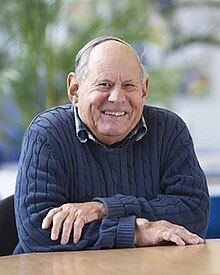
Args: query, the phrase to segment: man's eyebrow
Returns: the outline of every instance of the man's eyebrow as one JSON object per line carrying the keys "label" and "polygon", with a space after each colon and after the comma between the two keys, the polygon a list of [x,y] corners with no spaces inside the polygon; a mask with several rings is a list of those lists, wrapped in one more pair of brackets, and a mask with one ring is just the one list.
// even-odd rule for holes
{"label": "man's eyebrow", "polygon": [[108,78],[100,78],[102,77],[98,78],[95,80],[95,83],[100,82],[112,82],[113,84],[114,81]]}
{"label": "man's eyebrow", "polygon": [[[100,77],[97,77],[99,78],[95,79],[94,84],[102,82],[106,82],[115,83],[115,80],[109,78],[103,77],[104,78]],[[132,78],[131,79],[127,79],[123,81],[122,80],[122,84],[131,83],[137,84],[138,82],[138,81]]]}
{"label": "man's eyebrow", "polygon": [[138,83],[138,80],[130,79],[123,81],[123,84],[131,83],[136,84]]}
{"label": "man's eyebrow", "polygon": [[105,78],[97,77],[97,78],[93,80],[95,81],[92,81],[93,86],[94,85],[99,83],[102,82],[111,81]]}

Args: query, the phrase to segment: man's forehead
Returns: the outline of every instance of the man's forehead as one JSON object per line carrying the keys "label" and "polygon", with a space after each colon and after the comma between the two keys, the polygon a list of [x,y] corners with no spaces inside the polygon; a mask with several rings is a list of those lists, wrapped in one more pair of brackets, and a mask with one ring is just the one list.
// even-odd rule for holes
{"label": "man's forehead", "polygon": [[134,82],[136,83],[139,78],[138,79],[138,75],[136,76],[135,76],[131,74],[118,73],[112,72],[103,72],[93,78],[94,83],[103,82],[114,82],[112,83],[118,82],[125,83],[130,82],[128,83]]}
{"label": "man's forehead", "polygon": [[91,80],[96,82],[100,81],[104,81],[106,80],[114,82],[117,81],[125,82],[130,80],[131,81],[139,80],[140,74],[140,72],[139,67],[134,68],[127,66],[128,67],[120,66],[113,66],[112,62],[111,65],[106,64],[106,63],[101,64],[96,63],[95,66],[89,66],[88,74],[88,78],[93,79]]}
{"label": "man's forehead", "polygon": [[87,72],[89,77],[95,78],[99,75],[103,75],[101,76],[109,78],[116,79],[121,75],[120,79],[124,79],[139,78],[140,76],[140,64],[134,50],[128,46],[122,43],[115,41],[106,41],[94,47],[91,52],[89,57],[88,66],[88,70]]}
{"label": "man's forehead", "polygon": [[100,61],[104,59],[115,58],[116,58],[122,57],[127,58],[129,55],[131,59],[132,57],[136,59],[136,57],[133,49],[128,46],[127,45],[117,41],[107,41],[95,46],[91,51],[89,60],[95,60]]}

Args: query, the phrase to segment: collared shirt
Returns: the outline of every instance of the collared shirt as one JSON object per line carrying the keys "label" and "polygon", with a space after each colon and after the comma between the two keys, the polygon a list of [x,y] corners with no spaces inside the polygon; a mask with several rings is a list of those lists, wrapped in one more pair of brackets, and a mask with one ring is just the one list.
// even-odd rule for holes
{"label": "collared shirt", "polygon": [[[75,123],[76,131],[76,135],[79,141],[83,143],[85,143],[90,139],[97,143],[98,144],[106,146],[106,145],[102,143],[98,140],[94,136],[86,126],[81,120],[78,114],[78,111],[76,107],[73,107],[74,113]],[[131,137],[135,136],[135,140],[137,141],[141,139],[146,133],[147,131],[147,127],[145,119],[143,115],[142,115],[140,120],[136,126],[123,141],[118,144],[115,146],[113,147],[120,147],[124,145]]]}

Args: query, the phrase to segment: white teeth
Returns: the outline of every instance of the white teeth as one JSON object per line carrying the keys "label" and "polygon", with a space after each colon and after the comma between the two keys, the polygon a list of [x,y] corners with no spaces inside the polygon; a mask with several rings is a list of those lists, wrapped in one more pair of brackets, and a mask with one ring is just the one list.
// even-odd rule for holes
{"label": "white teeth", "polygon": [[124,111],[118,112],[109,111],[105,111],[103,112],[107,115],[117,116],[121,116],[125,115],[125,112]]}

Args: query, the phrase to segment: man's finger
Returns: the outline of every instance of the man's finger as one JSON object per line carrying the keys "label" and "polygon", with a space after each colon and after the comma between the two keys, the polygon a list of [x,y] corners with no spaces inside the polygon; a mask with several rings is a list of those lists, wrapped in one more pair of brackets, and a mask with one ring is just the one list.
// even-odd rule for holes
{"label": "man's finger", "polygon": [[204,240],[197,235],[190,232],[186,229],[181,227],[182,228],[178,228],[180,229],[175,230],[175,233],[183,239],[186,244],[200,244],[204,242]]}
{"label": "man's finger", "polygon": [[73,228],[73,225],[74,219],[73,215],[69,214],[65,220],[63,224],[63,229],[62,231],[61,244],[65,245],[64,244],[68,243],[71,232]]}
{"label": "man's finger", "polygon": [[187,244],[200,244],[204,243],[204,240],[199,237],[199,236],[192,234],[188,235],[183,235],[182,238],[186,243]]}
{"label": "man's finger", "polygon": [[179,246],[183,246],[186,245],[186,244],[183,239],[179,236],[175,234],[171,234],[170,238],[170,242],[171,241]]}
{"label": "man's finger", "polygon": [[51,231],[51,239],[53,240],[57,240],[59,236],[62,226],[62,225],[64,221],[68,215],[70,213],[63,211],[61,211],[54,215],[53,220],[53,225]]}
{"label": "man's finger", "polygon": [[179,236],[174,233],[167,231],[165,231],[161,233],[161,238],[166,241],[170,241],[178,245],[179,246],[184,246],[186,244],[180,236]]}
{"label": "man's finger", "polygon": [[204,239],[195,234],[193,235],[196,235],[199,241],[198,244],[202,244],[206,241]]}
{"label": "man's finger", "polygon": [[81,218],[77,218],[74,223],[73,238],[74,243],[76,244],[79,240],[81,236],[82,230],[85,224],[85,221]]}
{"label": "man's finger", "polygon": [[50,226],[52,222],[54,215],[60,211],[61,211],[61,207],[57,207],[59,208],[54,208],[49,211],[46,216],[43,220],[42,223],[42,229],[48,229]]}

